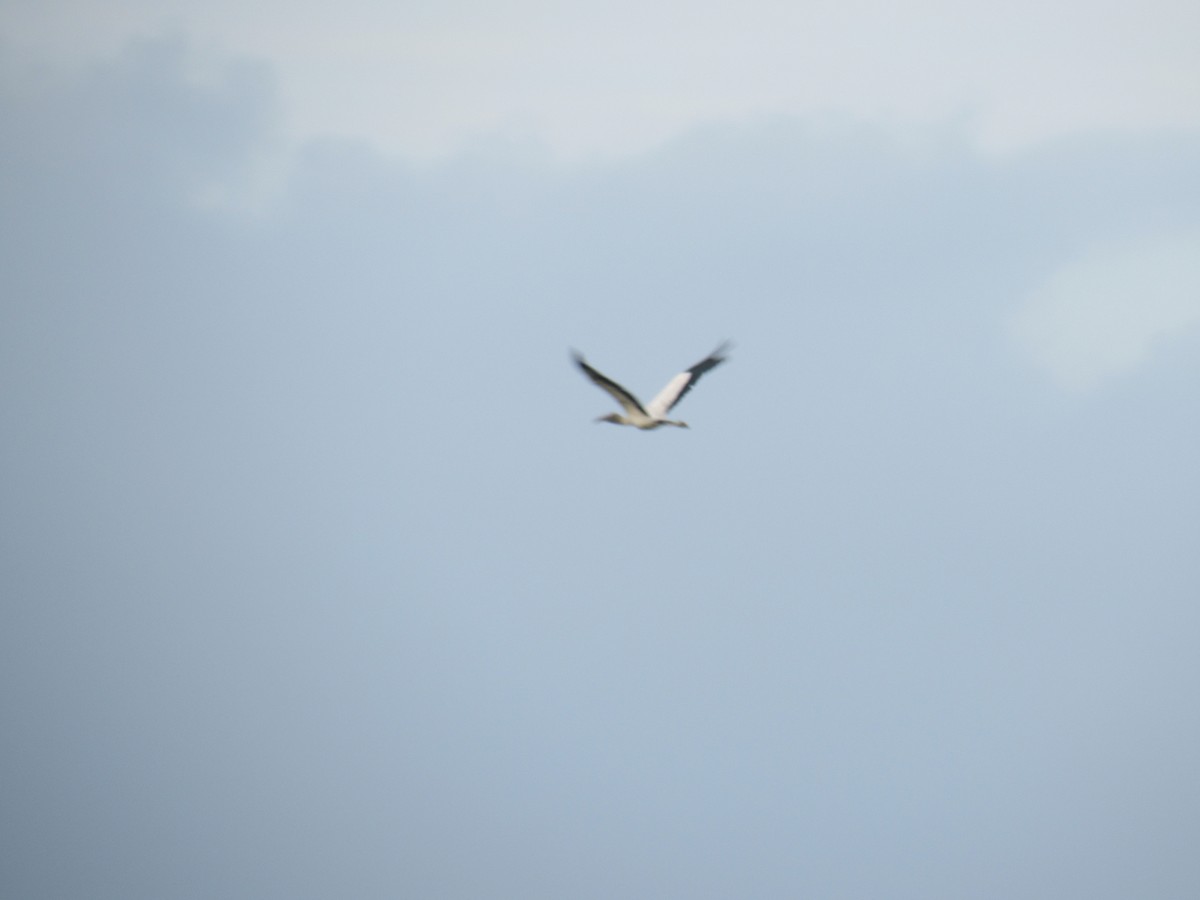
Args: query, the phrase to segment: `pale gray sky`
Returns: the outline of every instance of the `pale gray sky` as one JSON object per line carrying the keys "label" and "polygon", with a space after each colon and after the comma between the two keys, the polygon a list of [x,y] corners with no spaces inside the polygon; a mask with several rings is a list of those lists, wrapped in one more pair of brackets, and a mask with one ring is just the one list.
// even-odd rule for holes
{"label": "pale gray sky", "polygon": [[1200,126],[1200,63],[1194,50],[1200,11],[1187,0],[1152,0],[1142,3],[1025,0],[993,5],[942,0],[849,0],[802,4],[760,0],[739,3],[619,1],[594,7],[536,1],[401,3],[360,0],[334,4],[175,0],[9,0],[0,12],[0,28],[17,57],[49,58],[68,64],[112,55],[131,38],[179,31],[205,46],[269,61],[278,75],[289,132],[300,138],[333,134],[366,139],[386,151],[424,157],[445,155],[472,139],[499,131],[542,143],[557,156],[575,159],[643,151],[706,121],[777,114],[840,114],[896,127],[966,116],[981,147],[1000,152],[1083,131]]}
{"label": "pale gray sky", "polygon": [[[831,4],[806,28],[791,8],[653,7],[588,21],[518,6],[223,10],[221,6],[7,4],[0,20],[0,722],[0,878],[6,898],[822,898],[1190,900],[1200,894],[1200,655],[1200,419],[1199,135],[1184,5],[1069,17],[1066,5],[973,16],[924,4],[880,24],[883,6]],[[727,337],[735,350],[678,408],[691,429],[647,434],[592,422],[613,405],[569,364],[568,347],[645,395]],[[621,66],[588,41],[633,49]],[[891,75],[865,75],[867,57],[885,58]]]}

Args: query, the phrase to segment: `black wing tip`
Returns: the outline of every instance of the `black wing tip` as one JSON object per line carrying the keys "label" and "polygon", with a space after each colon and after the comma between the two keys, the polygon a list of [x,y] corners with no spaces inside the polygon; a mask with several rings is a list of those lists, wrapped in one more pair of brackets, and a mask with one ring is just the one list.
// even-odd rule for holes
{"label": "black wing tip", "polygon": [[725,340],[705,358],[687,370],[697,378],[704,373],[712,369],[726,361],[728,357],[726,355],[733,345],[731,341]]}

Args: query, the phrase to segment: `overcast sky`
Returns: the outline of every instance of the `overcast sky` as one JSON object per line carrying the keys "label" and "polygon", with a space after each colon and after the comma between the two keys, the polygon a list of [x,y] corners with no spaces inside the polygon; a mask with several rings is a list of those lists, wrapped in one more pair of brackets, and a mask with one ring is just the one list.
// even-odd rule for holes
{"label": "overcast sky", "polygon": [[[947,3],[618,5],[584,15],[537,4],[32,3],[0,6],[0,883],[23,898],[946,898],[1193,898],[1200,895],[1200,419],[1200,30],[1193,4],[1016,4],[986,13]],[[676,410],[692,428],[646,433],[592,422],[614,404],[570,366],[568,347],[645,397],[728,337],[735,349]]]}
{"label": "overcast sky", "polygon": [[541,144],[558,157],[591,159],[642,151],[711,119],[748,121],[764,115],[836,113],[901,127],[958,119],[969,124],[972,138],[990,152],[1003,152],[1086,130],[1200,127],[1200,63],[1195,52],[1200,10],[1191,0],[1147,0],[1143,3],[1012,0],[1003,4],[960,3],[953,0],[845,0],[805,3],[751,0],[739,3],[619,0],[600,5],[548,3],[543,0],[447,0],[394,3],[353,0],[338,3],[224,0],[5,0],[0,18],[9,52],[22,61],[47,60],[66,66],[110,56],[134,37],[181,33],[213,55],[243,55],[267,62],[277,77],[289,136],[300,138],[334,134],[367,139],[383,151],[428,157],[451,152],[464,141],[499,132]]}

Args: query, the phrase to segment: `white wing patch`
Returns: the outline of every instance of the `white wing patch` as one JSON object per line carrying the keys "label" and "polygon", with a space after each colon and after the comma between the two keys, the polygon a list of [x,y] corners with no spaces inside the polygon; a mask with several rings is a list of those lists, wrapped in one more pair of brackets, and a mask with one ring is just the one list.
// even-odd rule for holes
{"label": "white wing patch", "polygon": [[650,402],[646,407],[646,412],[652,417],[658,419],[663,418],[693,378],[692,372],[684,372],[675,376]]}

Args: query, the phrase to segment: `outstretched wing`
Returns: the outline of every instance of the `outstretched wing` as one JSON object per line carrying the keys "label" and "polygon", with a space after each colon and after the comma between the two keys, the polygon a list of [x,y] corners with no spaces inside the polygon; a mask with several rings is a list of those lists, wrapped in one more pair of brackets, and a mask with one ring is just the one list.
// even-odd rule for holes
{"label": "outstretched wing", "polygon": [[704,359],[673,378],[654,398],[647,406],[647,412],[656,419],[660,419],[679,403],[698,381],[701,376],[726,360],[725,354],[731,345],[726,340]]}
{"label": "outstretched wing", "polygon": [[573,360],[591,381],[614,397],[627,413],[631,415],[636,414],[647,415],[646,411],[635,396],[622,386],[601,373],[588,364],[580,353],[572,351]]}

